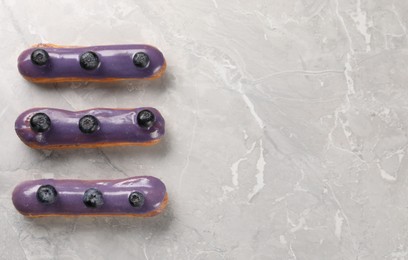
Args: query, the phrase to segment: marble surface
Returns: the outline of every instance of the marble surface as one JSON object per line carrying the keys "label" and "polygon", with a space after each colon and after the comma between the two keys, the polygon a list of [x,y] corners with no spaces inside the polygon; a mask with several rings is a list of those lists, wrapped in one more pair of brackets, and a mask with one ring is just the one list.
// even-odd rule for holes
{"label": "marble surface", "polygon": [[[240,0],[74,1],[23,1],[1,0],[0,5],[1,32],[0,53],[1,88],[0,103],[1,132],[0,165],[0,259],[321,259],[408,259],[408,159],[407,155],[408,79],[408,2],[404,0],[308,0],[244,1]],[[11,202],[11,192],[18,183],[27,179],[50,178],[114,179],[136,175],[154,175],[166,183],[171,201],[164,214],[150,219],[91,217],[27,219],[17,213]],[[14,133],[14,119],[23,111],[36,105],[76,110],[98,107],[129,107],[152,106],[158,108],[166,119],[167,132],[164,141],[157,146],[57,151],[38,151],[27,148]],[[20,52],[38,42],[74,45],[145,43],[157,46],[167,58],[168,68],[164,77],[153,81],[123,82],[118,84],[70,83],[45,86],[31,84],[18,75],[16,60]]]}

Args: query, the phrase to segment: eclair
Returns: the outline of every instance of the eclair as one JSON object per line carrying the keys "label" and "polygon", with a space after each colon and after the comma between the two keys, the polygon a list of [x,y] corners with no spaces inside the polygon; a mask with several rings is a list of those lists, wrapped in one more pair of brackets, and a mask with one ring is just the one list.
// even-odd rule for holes
{"label": "eclair", "polygon": [[152,79],[159,78],[164,72],[166,68],[166,62],[162,53],[155,47],[148,45],[133,44],[129,45],[113,45],[81,47],[67,46],[62,46],[51,44],[37,44],[30,48],[23,51],[18,58],[18,68],[21,75],[26,79],[35,83],[47,83],[70,82],[84,81],[91,82],[110,82],[123,80],[142,79]]}
{"label": "eclair", "polygon": [[15,130],[21,141],[30,147],[36,149],[47,149],[84,148],[95,148],[117,146],[126,146],[139,145],[146,146],[155,144],[159,142],[165,132],[165,122],[159,111],[154,108],[146,107],[141,108],[123,109],[97,108],[79,111],[72,111],[50,108],[33,108],[26,111],[19,115],[15,122]]}
{"label": "eclair", "polygon": [[67,216],[120,216],[149,217],[157,215],[164,210],[168,202],[168,197],[164,183],[155,177],[146,176],[114,180],[66,180],[42,179],[23,182],[16,186],[12,195],[12,201],[16,209],[22,214],[28,217]]}

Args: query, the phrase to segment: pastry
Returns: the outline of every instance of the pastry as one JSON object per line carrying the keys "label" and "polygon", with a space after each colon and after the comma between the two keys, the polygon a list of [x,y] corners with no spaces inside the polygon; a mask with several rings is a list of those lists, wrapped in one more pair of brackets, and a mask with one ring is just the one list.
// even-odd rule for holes
{"label": "pastry", "polygon": [[66,110],[49,108],[34,108],[28,110],[19,115],[15,122],[15,130],[20,139],[27,145],[36,149],[51,149],[78,148],[92,148],[116,146],[147,145],[157,144],[165,132],[165,122],[159,111],[153,108],[143,107],[132,109],[120,109],[98,108],[74,112]]}
{"label": "pastry", "polygon": [[124,216],[147,217],[155,216],[164,210],[168,202],[168,198],[165,185],[158,178],[147,176],[142,176],[116,180],[66,180],[44,179],[23,182],[16,186],[12,195],[12,200],[15,207],[21,214],[30,217],[61,216],[78,216],[82,215],[91,216]]}
{"label": "pastry", "polygon": [[147,45],[114,45],[82,47],[66,46],[60,46],[52,44],[38,44],[22,52],[18,58],[18,69],[22,76],[28,80],[37,83],[49,83],[81,81],[98,82],[109,82],[122,80],[139,79],[152,79],[160,77],[164,72],[166,67],[166,63],[162,53],[157,48]]}

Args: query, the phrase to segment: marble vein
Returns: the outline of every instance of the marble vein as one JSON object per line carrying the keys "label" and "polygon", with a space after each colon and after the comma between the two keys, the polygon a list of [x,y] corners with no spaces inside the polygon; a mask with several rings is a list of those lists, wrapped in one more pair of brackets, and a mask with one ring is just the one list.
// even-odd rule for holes
{"label": "marble vein", "polygon": [[256,181],[256,183],[252,190],[248,195],[248,201],[251,202],[256,195],[263,189],[265,185],[264,178],[264,173],[266,162],[264,156],[264,151],[263,144],[262,140],[259,140],[259,149],[260,149],[259,153],[259,157],[256,164],[257,174],[255,175]]}

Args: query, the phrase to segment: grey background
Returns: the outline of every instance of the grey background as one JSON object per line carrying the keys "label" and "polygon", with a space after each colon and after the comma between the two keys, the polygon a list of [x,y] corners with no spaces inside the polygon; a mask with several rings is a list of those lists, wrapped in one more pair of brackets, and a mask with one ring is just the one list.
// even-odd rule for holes
{"label": "grey background", "polygon": [[[0,5],[1,40],[0,45],[0,122],[0,253],[0,259],[332,259],[408,259],[407,123],[408,109],[408,44],[407,40],[408,4],[407,0],[274,0],[240,1],[236,0],[78,1],[23,1],[1,0]],[[63,218],[27,219],[18,214],[11,203],[11,192],[16,184],[26,179],[49,178],[111,179],[135,175],[155,175],[166,183],[171,201],[165,213],[150,219],[120,218]],[[98,107],[127,107],[154,106],[161,111],[167,122],[167,135],[158,146],[58,151],[34,151],[23,145],[14,132],[14,119],[23,111],[36,105],[76,110]],[[27,83],[17,72],[16,59],[21,51],[40,41],[66,45],[91,45],[133,43],[148,43],[162,49],[169,67],[160,80],[114,84],[72,83],[41,86]]]}

